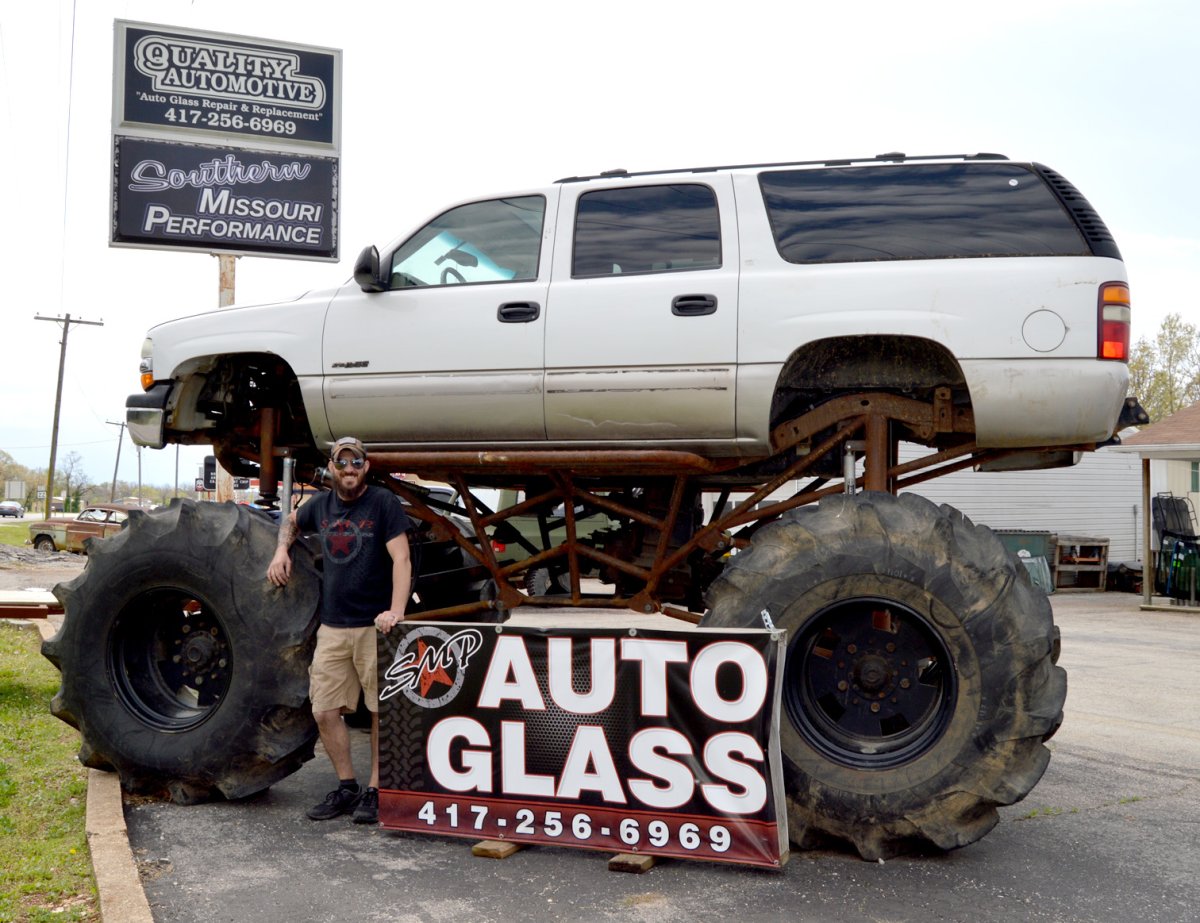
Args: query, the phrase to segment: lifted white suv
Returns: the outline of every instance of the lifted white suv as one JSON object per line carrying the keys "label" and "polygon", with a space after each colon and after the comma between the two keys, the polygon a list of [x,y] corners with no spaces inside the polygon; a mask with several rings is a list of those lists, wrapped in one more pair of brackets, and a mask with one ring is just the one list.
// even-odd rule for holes
{"label": "lifted white suv", "polygon": [[129,431],[140,445],[212,441],[227,467],[259,455],[259,409],[277,406],[275,442],[316,463],[338,435],[356,433],[372,450],[418,448],[666,447],[750,461],[772,455],[775,428],[839,395],[879,390],[929,400],[939,387],[966,422],[923,442],[945,446],[972,430],[978,447],[1066,446],[1109,439],[1126,395],[1129,297],[1121,255],[1102,221],[1072,185],[1050,168],[992,155],[918,158],[889,153],[867,161],[810,162],[585,177],[451,206],[383,251],[364,250],[350,283],[280,304],[207,313],[156,326],[143,347],[143,393],[128,400]]}

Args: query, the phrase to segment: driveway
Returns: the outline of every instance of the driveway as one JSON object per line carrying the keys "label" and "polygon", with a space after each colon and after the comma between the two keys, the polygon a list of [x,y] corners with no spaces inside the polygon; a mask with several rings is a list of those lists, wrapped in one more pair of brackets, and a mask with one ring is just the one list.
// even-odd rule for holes
{"label": "driveway", "polygon": [[[245,802],[184,806],[127,799],[127,825],[156,922],[167,923],[256,920],[460,921],[469,920],[736,920],[889,921],[1172,921],[1200,918],[1200,706],[1200,614],[1138,611],[1140,596],[1083,593],[1052,597],[1070,683],[1064,726],[1050,744],[1054,756],[1041,783],[1024,802],[1001,810],[1001,824],[979,843],[950,853],[867,863],[845,852],[796,852],[781,873],[667,860],[641,876],[608,872],[605,854],[533,846],[503,860],[474,858],[470,841],[417,836],[354,826],[347,817],[317,824],[302,816],[334,783],[323,754],[271,790]],[[357,766],[368,765],[367,734],[353,733]]]}

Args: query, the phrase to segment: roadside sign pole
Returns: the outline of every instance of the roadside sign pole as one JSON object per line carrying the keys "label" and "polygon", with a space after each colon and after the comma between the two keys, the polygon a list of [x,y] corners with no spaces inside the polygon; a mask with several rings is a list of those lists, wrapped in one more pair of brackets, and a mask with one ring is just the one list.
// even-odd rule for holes
{"label": "roadside sign pole", "polygon": [[[103,321],[87,321],[72,317],[70,313],[66,313],[64,317],[47,317],[35,314],[35,320],[53,321],[62,324],[62,334],[56,396],[52,426],[51,449],[47,478],[45,505],[45,517],[51,519],[53,499],[53,485],[55,470],[65,362],[69,330],[72,323],[99,326],[103,326]],[[68,499],[64,496],[64,510]]]}
{"label": "roadside sign pole", "polygon": [[[235,270],[237,255],[221,253],[216,255],[219,261],[219,308],[231,307],[235,300],[236,268]],[[234,497],[233,475],[218,463],[216,473],[216,502],[232,501]]]}

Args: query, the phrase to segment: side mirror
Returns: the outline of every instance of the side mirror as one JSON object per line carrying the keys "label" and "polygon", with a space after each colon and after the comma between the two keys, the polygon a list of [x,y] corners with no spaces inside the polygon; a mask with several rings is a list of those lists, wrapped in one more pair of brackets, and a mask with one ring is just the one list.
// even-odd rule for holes
{"label": "side mirror", "polygon": [[388,288],[380,278],[380,268],[379,253],[375,245],[369,245],[361,251],[354,265],[353,275],[356,282],[364,292],[379,292],[384,291]]}

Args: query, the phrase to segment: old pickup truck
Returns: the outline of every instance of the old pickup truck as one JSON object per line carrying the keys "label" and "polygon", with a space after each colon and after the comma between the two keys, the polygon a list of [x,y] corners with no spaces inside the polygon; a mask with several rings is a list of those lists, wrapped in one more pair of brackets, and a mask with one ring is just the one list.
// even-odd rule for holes
{"label": "old pickup truck", "polygon": [[53,519],[34,522],[29,525],[30,542],[37,550],[49,552],[58,551],[85,552],[85,541],[90,538],[108,537],[120,531],[132,507],[119,504],[93,504],[85,508],[73,519]]}

